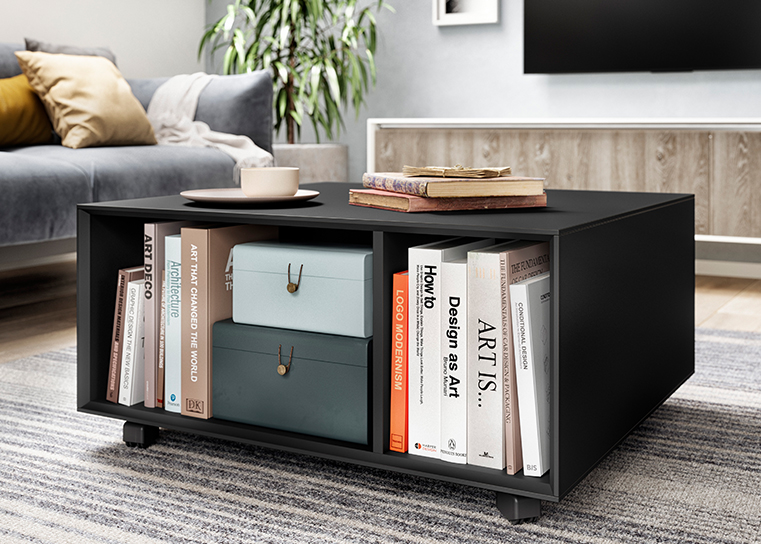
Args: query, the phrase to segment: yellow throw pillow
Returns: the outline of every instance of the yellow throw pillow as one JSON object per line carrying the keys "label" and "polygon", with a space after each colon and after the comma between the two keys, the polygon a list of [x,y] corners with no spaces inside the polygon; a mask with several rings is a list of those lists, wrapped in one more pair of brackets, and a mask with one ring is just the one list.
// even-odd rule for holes
{"label": "yellow throw pillow", "polygon": [[157,144],[152,127],[141,104],[132,93],[129,85],[112,62],[102,57],[52,54],[42,52],[16,51],[16,56],[23,72],[42,101],[64,146],[76,149],[90,146]]}
{"label": "yellow throw pillow", "polygon": [[43,105],[31,86],[26,76],[22,74],[11,78],[0,79],[0,146],[8,146],[42,144],[51,141],[53,136],[52,127]]}

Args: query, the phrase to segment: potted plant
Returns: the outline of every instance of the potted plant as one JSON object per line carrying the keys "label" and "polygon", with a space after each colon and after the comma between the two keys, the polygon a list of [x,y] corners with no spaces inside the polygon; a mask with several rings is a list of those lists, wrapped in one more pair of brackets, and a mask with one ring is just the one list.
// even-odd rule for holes
{"label": "potted plant", "polygon": [[[296,159],[285,154],[300,136],[302,124],[307,117],[311,121],[318,143],[321,131],[331,140],[338,136],[344,124],[342,112],[350,103],[358,116],[366,92],[375,81],[376,20],[372,8],[394,10],[383,0],[373,1],[372,5],[360,6],[359,0],[237,0],[227,6],[227,13],[209,28],[202,38],[199,48],[199,57],[207,46],[213,54],[224,49],[223,74],[230,74],[265,69],[273,70],[275,129],[278,134],[284,125],[289,146],[277,146],[274,152],[279,165],[301,166]],[[348,167],[346,147],[340,146],[339,152],[345,156],[344,178]],[[303,152],[314,155],[313,146],[306,145]],[[317,173],[318,165],[303,167]],[[302,181],[309,177],[310,171],[302,171]],[[332,165],[336,158],[331,156],[325,163]],[[328,146],[326,152],[337,152]]]}

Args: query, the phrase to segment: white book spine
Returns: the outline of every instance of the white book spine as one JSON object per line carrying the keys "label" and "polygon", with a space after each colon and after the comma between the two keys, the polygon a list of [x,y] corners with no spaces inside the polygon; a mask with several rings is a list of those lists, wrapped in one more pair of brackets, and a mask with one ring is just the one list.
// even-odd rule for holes
{"label": "white book spine", "polygon": [[467,463],[467,291],[467,259],[461,259],[456,261],[442,262],[441,268],[442,276],[442,323],[441,346],[442,363],[441,382],[442,393],[441,410],[441,460],[462,464]]}
{"label": "white book spine", "polygon": [[408,452],[413,455],[439,458],[439,446],[441,426],[440,419],[440,398],[438,384],[440,349],[439,327],[440,323],[440,275],[441,255],[440,251],[415,248],[409,248],[409,336],[408,429]]}
{"label": "white book spine", "polygon": [[493,240],[471,240],[458,238],[410,248],[408,254],[409,276],[409,318],[408,367],[409,372],[408,391],[408,453],[440,459],[441,423],[441,395],[439,385],[441,381],[441,292],[440,269],[442,260],[454,260],[466,257],[468,251],[492,244]]}
{"label": "white book spine", "polygon": [[504,411],[503,392],[503,359],[501,325],[500,257],[498,253],[472,252],[468,254],[468,398],[468,426],[467,463],[490,468],[505,469]]}
{"label": "white book spine", "polygon": [[165,391],[164,404],[167,411],[181,413],[181,310],[181,235],[172,235],[165,238],[165,272],[166,278],[165,341]]}
{"label": "white book spine", "polygon": [[137,280],[128,283],[126,292],[124,346],[122,357],[122,365],[120,381],[119,403],[128,406],[143,401],[143,367],[144,317],[143,280]]}
{"label": "white book spine", "polygon": [[518,397],[524,476],[542,476],[549,468],[550,424],[550,390],[549,367],[550,283],[549,274],[545,273],[529,280],[511,285],[510,290],[512,305],[513,329],[516,369],[516,382]]}

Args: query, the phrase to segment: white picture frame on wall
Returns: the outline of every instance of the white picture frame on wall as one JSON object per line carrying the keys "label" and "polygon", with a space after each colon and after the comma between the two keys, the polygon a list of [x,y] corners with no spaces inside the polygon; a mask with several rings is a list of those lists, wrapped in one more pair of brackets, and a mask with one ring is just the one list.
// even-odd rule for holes
{"label": "white picture frame on wall", "polygon": [[433,4],[433,24],[438,26],[459,25],[482,24],[497,23],[499,19],[498,8],[498,0],[432,0]]}

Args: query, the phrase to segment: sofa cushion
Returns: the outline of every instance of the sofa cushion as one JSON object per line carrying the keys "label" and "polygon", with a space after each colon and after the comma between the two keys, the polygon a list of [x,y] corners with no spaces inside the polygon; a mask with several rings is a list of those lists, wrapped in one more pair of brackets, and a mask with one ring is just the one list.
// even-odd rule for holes
{"label": "sofa cushion", "polygon": [[0,152],[0,192],[3,206],[0,215],[0,245],[14,244],[70,237],[76,235],[76,203],[91,202],[91,189],[88,177],[79,167],[56,160],[14,153]]}
{"label": "sofa cushion", "polygon": [[0,43],[0,78],[9,78],[21,74],[22,71],[15,57],[14,52],[23,50],[23,46],[18,44]]}
{"label": "sofa cushion", "polygon": [[106,58],[116,65],[116,60],[115,56],[111,50],[105,47],[83,47],[62,45],[52,44],[33,39],[25,38],[26,51],[35,51],[56,54],[81,55],[88,56],[98,56]]}
{"label": "sofa cushion", "polygon": [[56,132],[61,136],[63,145],[74,149],[93,146],[156,144],[154,133],[142,107],[113,63],[102,57],[54,54],[39,52],[21,51],[14,53],[30,83],[45,105]]}
{"label": "sofa cushion", "polygon": [[[204,122],[214,131],[247,136],[252,139],[257,146],[271,153],[273,124],[272,117],[272,80],[270,71],[261,70],[245,74],[220,76],[212,80],[200,95],[194,120]],[[128,79],[133,92],[146,110],[154,91],[169,78]]]}
{"label": "sofa cushion", "polygon": [[187,189],[222,187],[232,187],[234,160],[223,152],[209,148],[195,148],[179,146],[131,146],[81,149],[75,150],[61,146],[47,145],[13,149],[9,153],[29,157],[42,157],[75,166],[88,178],[93,190],[93,202],[176,194]]}
{"label": "sofa cushion", "polygon": [[0,79],[0,147],[17,145],[46,143],[52,140],[53,130],[43,105],[26,78],[22,73],[13,77]]}

